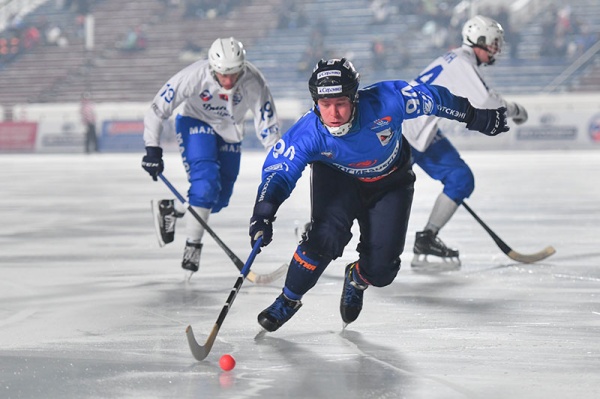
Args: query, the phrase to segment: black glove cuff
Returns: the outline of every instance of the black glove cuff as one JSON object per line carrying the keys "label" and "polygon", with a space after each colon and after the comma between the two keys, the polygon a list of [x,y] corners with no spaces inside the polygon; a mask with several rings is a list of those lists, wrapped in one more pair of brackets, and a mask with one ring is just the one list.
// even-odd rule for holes
{"label": "black glove cuff", "polygon": [[147,146],[145,148],[148,156],[153,157],[162,158],[163,151],[161,147],[157,147]]}
{"label": "black glove cuff", "polygon": [[267,218],[272,221],[275,219],[275,215],[277,208],[275,205],[268,202],[261,201],[255,204],[253,211],[253,216],[258,216],[262,217]]}
{"label": "black glove cuff", "polygon": [[472,122],[475,116],[475,108],[471,105],[469,103],[466,113],[465,122],[468,124]]}

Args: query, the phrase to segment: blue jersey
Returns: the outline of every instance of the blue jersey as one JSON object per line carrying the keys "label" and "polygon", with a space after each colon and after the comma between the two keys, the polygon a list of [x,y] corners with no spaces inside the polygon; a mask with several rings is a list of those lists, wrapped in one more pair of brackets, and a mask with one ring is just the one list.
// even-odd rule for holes
{"label": "blue jersey", "polygon": [[262,181],[258,190],[257,202],[265,201],[278,207],[291,193],[306,166],[313,162],[321,162],[363,181],[373,181],[383,178],[397,167],[403,143],[402,136],[402,122],[406,119],[410,119],[425,115],[434,115],[464,122],[471,107],[467,99],[455,96],[442,86],[420,85],[413,86],[404,81],[384,81],[372,85],[358,91],[359,95],[352,126],[346,135],[336,137],[332,136],[323,124],[314,109],[308,112],[288,130],[274,146],[268,155],[263,166]]}

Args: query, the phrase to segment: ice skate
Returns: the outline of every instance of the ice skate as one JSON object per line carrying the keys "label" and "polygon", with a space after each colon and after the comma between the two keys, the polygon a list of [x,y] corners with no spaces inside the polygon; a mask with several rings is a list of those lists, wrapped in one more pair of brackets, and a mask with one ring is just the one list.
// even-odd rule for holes
{"label": "ice skate", "polygon": [[417,232],[413,251],[414,255],[411,266],[414,271],[431,272],[435,272],[456,270],[460,268],[461,264],[459,257],[459,250],[448,248],[437,236],[432,230],[425,230],[421,232]]}
{"label": "ice skate", "polygon": [[302,305],[301,301],[289,299],[283,292],[275,301],[273,304],[261,312],[258,316],[258,322],[266,331],[271,332],[275,331],[289,320],[297,311]]}
{"label": "ice skate", "polygon": [[174,200],[170,200],[164,199],[166,200],[151,201],[151,205],[153,213],[155,229],[160,248],[167,244],[173,242],[174,238],[176,219],[182,217],[184,213],[178,213],[175,208],[174,204]]}
{"label": "ice skate", "polygon": [[362,309],[364,292],[368,287],[368,285],[363,285],[356,282],[353,277],[353,271],[358,262],[354,262],[346,266],[345,271],[345,275],[342,293],[340,303],[340,311],[342,319],[344,323],[344,327],[357,319]]}
{"label": "ice skate", "polygon": [[186,246],[184,252],[182,264],[183,269],[191,271],[193,273],[198,271],[199,269],[200,258],[203,245],[202,243],[198,243],[186,242]]}

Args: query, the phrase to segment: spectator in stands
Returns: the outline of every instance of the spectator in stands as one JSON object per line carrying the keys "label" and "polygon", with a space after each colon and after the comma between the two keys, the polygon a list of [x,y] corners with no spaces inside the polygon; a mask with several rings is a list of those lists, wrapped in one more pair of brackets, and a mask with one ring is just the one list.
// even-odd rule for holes
{"label": "spectator in stands", "polygon": [[[161,138],[163,131],[163,122],[168,119],[179,106],[181,110],[174,120],[181,154],[190,185],[188,192],[188,203],[204,221],[208,221],[209,215],[218,212],[228,206],[239,171],[241,158],[241,143],[244,136],[244,122],[248,110],[253,114],[256,134],[264,147],[270,147],[280,139],[279,123],[271,92],[261,72],[247,60],[242,43],[232,37],[216,39],[208,50],[208,58],[197,61],[171,77],[156,95],[144,119],[144,139],[146,154],[142,160],[142,167],[156,180],[165,167],[162,158]],[[166,199],[152,203],[160,246],[174,241],[176,218],[183,216],[184,208],[173,200]],[[187,222],[188,234],[181,267],[195,273],[199,268],[204,227],[192,216]]]}
{"label": "spectator in stands", "polygon": [[576,27],[572,44],[572,48],[569,55],[572,57],[578,57],[580,56],[591,47],[598,41],[598,34],[594,33],[588,21],[584,19],[580,20],[578,18],[574,24]]}
{"label": "spectator in stands", "polygon": [[371,44],[371,62],[373,70],[377,72],[385,70],[387,66],[387,51],[385,43],[383,39],[379,38],[374,38]]}
{"label": "spectator in stands", "polygon": [[309,41],[301,56],[297,66],[297,71],[300,76],[305,76],[306,72],[311,70],[317,62],[325,56],[325,45],[326,27],[322,20],[319,18],[315,24],[311,29]]}
{"label": "spectator in stands", "polygon": [[22,45],[25,50],[30,50],[37,46],[41,43],[41,36],[40,32],[36,26],[32,25],[23,31],[22,40]]}
{"label": "spectator in stands", "polygon": [[45,34],[46,38],[46,45],[55,45],[59,47],[68,47],[69,42],[61,27],[57,25],[49,27]]}
{"label": "spectator in stands", "polygon": [[521,38],[520,32],[517,30],[511,22],[511,18],[509,10],[507,6],[502,6],[498,11],[494,18],[503,28],[505,33],[505,39],[509,46],[509,54],[511,59],[518,59],[518,48],[520,44]]}
{"label": "spectator in stands", "polygon": [[299,4],[295,1],[291,0],[285,0],[283,5],[279,8],[278,17],[278,23],[277,28],[282,29],[294,29],[301,28],[307,25],[308,19],[303,4]]}
{"label": "spectator in stands", "polygon": [[[403,125],[403,133],[410,144],[413,162],[420,166],[429,176],[443,184],[443,191],[437,198],[424,229],[416,234],[413,251],[414,257],[411,266],[416,269],[435,270],[460,267],[459,251],[447,247],[438,237],[438,233],[449,221],[462,201],[470,196],[474,189],[474,177],[469,167],[449,140],[443,134],[438,125],[439,117],[429,116],[405,121]],[[424,83],[446,87],[455,95],[467,98],[474,107],[492,109],[505,106],[507,117],[512,118],[515,123],[520,124],[527,122],[528,114],[524,107],[514,102],[508,101],[489,88],[478,70],[478,66],[494,64],[496,56],[501,52],[504,41],[504,31],[498,22],[490,18],[478,15],[465,22],[462,32],[463,45],[437,58],[424,69],[416,79],[416,83]]]}
{"label": "spectator in stands", "polygon": [[190,38],[187,38],[184,46],[181,51],[179,56],[179,60],[185,62],[194,62],[198,60],[206,55],[205,51],[203,47],[198,45]]}
{"label": "spectator in stands", "polygon": [[128,52],[132,52],[144,50],[147,48],[147,36],[144,29],[140,24],[134,28],[129,28],[123,37],[115,43],[115,48],[124,51]]}
{"label": "spectator in stands", "polygon": [[370,6],[369,6],[371,14],[371,24],[383,24],[388,22],[392,13],[392,9],[390,3],[389,5],[389,0],[371,0]]}
{"label": "spectator in stands", "polygon": [[86,129],[85,138],[85,152],[89,154],[98,151],[98,147],[96,129],[96,120],[95,107],[92,98],[91,93],[85,91],[82,95],[80,106],[80,110],[82,122]]}

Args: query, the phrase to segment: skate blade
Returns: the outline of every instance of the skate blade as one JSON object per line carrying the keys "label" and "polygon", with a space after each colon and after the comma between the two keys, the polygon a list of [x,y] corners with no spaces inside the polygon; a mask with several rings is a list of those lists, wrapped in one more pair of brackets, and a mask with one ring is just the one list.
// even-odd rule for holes
{"label": "skate blade", "polygon": [[439,257],[432,255],[415,254],[411,263],[411,270],[418,273],[438,273],[459,270],[461,267],[460,259],[456,257],[446,258]]}
{"label": "skate blade", "polygon": [[186,274],[186,281],[189,282],[191,281],[191,279],[195,272],[191,271],[187,271]]}
{"label": "skate blade", "polygon": [[266,329],[262,328],[261,331],[258,332],[254,338],[255,341],[261,340],[268,332]]}

